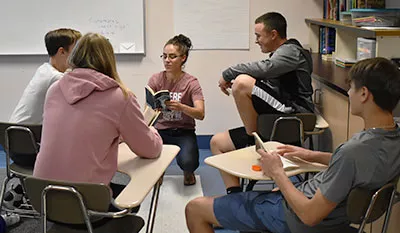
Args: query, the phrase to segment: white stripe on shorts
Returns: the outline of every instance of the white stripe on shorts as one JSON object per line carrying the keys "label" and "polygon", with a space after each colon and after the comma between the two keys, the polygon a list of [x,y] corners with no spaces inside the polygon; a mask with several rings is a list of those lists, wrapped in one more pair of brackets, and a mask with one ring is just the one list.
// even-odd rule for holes
{"label": "white stripe on shorts", "polygon": [[288,107],[286,106],[271,95],[269,93],[257,86],[254,86],[252,91],[252,95],[254,95],[261,99],[269,105],[278,111],[285,113],[289,113],[293,112],[293,108],[292,107]]}

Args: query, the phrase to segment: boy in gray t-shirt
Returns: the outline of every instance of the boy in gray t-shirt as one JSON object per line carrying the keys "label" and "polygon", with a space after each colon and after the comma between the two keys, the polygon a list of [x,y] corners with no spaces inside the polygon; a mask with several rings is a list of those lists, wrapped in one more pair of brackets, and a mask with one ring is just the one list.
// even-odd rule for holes
{"label": "boy in gray t-shirt", "polygon": [[[365,130],[355,135],[347,142],[338,147],[333,154],[308,150],[298,147],[286,145],[279,147],[277,151],[269,153],[260,150],[262,168],[265,175],[273,178],[279,188],[279,192],[254,192],[236,193],[216,198],[210,197],[203,197],[190,201],[186,208],[187,224],[190,232],[213,232],[212,225],[218,225],[228,229],[244,231],[258,230],[263,231],[267,230],[276,233],[302,233],[325,232],[334,228],[349,225],[345,209],[347,197],[351,190],[357,187],[376,189],[387,183],[399,175],[400,171],[400,129],[394,122],[392,112],[400,98],[400,72],[395,65],[385,58],[373,58],[358,62],[349,72],[350,89],[348,93],[352,115],[363,117]],[[295,186],[284,173],[280,156],[290,158],[294,156],[313,162],[317,162],[329,165],[329,167],[312,178]]]}

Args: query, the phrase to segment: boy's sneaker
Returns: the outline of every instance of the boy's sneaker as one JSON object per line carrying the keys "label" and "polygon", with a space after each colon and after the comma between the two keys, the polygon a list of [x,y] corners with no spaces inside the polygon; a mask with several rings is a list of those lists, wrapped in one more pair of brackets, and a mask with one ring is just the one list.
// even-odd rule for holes
{"label": "boy's sneaker", "polygon": [[12,213],[8,213],[6,214],[2,214],[1,216],[4,220],[6,224],[7,227],[11,226],[19,222],[20,220],[20,216],[18,214]]}

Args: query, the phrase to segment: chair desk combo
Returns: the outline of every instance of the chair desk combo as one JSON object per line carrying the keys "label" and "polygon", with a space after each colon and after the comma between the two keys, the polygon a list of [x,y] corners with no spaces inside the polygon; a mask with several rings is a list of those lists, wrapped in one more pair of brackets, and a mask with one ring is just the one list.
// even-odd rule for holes
{"label": "chair desk combo", "polygon": [[[68,224],[85,224],[88,232],[119,232],[118,229],[124,230],[128,227],[121,224],[122,218],[127,218],[126,222],[131,232],[139,232],[145,222],[138,216],[130,214],[130,209],[139,206],[153,187],[153,192],[146,232],[152,232],[153,228],[162,176],[168,166],[181,149],[177,146],[173,145],[164,145],[160,156],[155,159],[147,159],[141,158],[134,154],[124,142],[119,145],[118,162],[118,171],[126,174],[131,177],[128,184],[118,196],[115,200],[113,204],[123,210],[116,212],[108,212],[108,207],[111,202],[111,191],[109,187],[103,184],[83,183],[78,183],[41,179],[29,176],[25,180],[28,196],[32,199],[32,203],[37,210],[41,210],[42,224],[43,229],[46,230],[46,220],[47,218],[56,222]],[[106,217],[111,218],[115,224],[107,223],[99,227],[99,231],[92,231],[95,229],[92,225],[100,218]],[[77,232],[79,231],[66,231],[72,229],[57,225],[50,230],[57,232],[61,229],[68,229],[64,232]],[[86,229],[79,232],[86,231]]]}
{"label": "chair desk combo", "polygon": [[169,165],[181,149],[177,146],[173,145],[163,145],[163,148],[160,157],[153,159],[144,159],[140,158],[131,151],[125,143],[119,144],[118,167],[118,171],[126,174],[130,177],[130,181],[128,184],[115,200],[116,205],[122,208],[132,208],[138,206],[144,199],[153,187],[153,193],[152,198],[146,230],[146,232],[152,232],[153,228],[161,182],[161,178]]}
{"label": "chair desk combo", "polygon": [[[258,164],[259,154],[255,151],[255,146],[251,146],[245,148],[221,154],[206,158],[204,162],[209,165],[225,172],[240,178],[244,179],[245,183],[251,180],[271,180],[271,178],[266,176],[260,171],[256,171],[252,170],[252,165]],[[293,169],[286,171],[286,176],[292,176],[308,172],[318,172],[324,170],[327,166],[320,164],[315,163],[311,164],[302,164],[299,168]],[[269,150],[276,150],[277,146],[282,145],[281,143],[273,141],[272,141],[262,143]]]}
{"label": "chair desk combo", "polygon": [[[7,185],[10,180],[15,177],[19,179],[23,185],[22,179],[28,176],[31,176],[33,172],[33,168],[39,148],[41,137],[42,125],[28,125],[0,122],[0,144],[5,149],[6,155],[6,176],[3,182],[0,197],[0,206],[3,207],[4,196]],[[29,209],[18,209],[20,208],[12,209],[6,208],[6,211],[28,216],[38,216],[35,211],[30,210],[30,206],[28,205]],[[11,158],[15,162],[11,163]]]}
{"label": "chair desk combo", "polygon": [[309,137],[309,145],[311,150],[313,150],[313,144],[312,135],[318,135],[322,134],[329,125],[325,120],[320,114],[308,113],[299,113],[295,114],[262,114],[258,116],[257,121],[257,133],[266,141],[278,141],[282,143],[294,145],[299,146],[303,146],[306,137]]}

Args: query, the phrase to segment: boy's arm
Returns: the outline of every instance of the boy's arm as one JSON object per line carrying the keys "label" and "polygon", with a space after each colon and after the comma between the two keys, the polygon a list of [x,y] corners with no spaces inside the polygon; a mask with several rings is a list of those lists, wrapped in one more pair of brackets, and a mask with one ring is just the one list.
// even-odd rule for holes
{"label": "boy's arm", "polygon": [[141,157],[150,158],[155,158],[159,156],[161,152],[163,143],[161,137],[158,133],[157,130],[152,127],[148,127],[145,121],[139,105],[136,98],[133,94],[129,94],[128,100],[120,118],[119,123],[119,130],[122,137],[124,141],[134,153]]}
{"label": "boy's arm", "polygon": [[336,208],[337,204],[329,200],[324,197],[319,189],[317,191],[313,198],[309,199],[300,191],[296,188],[287,176],[283,168],[281,160],[279,157],[280,155],[275,152],[268,153],[261,150],[258,150],[261,156],[260,162],[261,160],[262,167],[264,174],[272,178],[275,182],[279,188],[290,207],[303,223],[309,226],[313,226],[317,224],[321,221],[327,216]]}
{"label": "boy's arm", "polygon": [[331,159],[332,153],[316,151],[309,150],[304,148],[290,145],[283,145],[277,147],[277,151],[276,152],[282,156],[291,160],[293,157],[297,157],[310,162],[315,162],[323,164],[328,165]]}
{"label": "boy's arm", "polygon": [[315,154],[314,155],[313,158],[311,162],[315,162],[320,163],[325,165],[329,165],[329,163],[331,159],[332,153],[327,152],[313,151],[311,152]]}
{"label": "boy's arm", "polygon": [[293,46],[285,45],[275,52],[271,58],[265,60],[253,62],[245,63],[238,64],[230,67],[224,71],[223,71],[222,75],[225,81],[229,82],[234,79],[241,74],[246,74],[256,79],[266,79],[278,77],[291,71],[295,70],[299,65],[301,60],[300,57],[300,51]]}
{"label": "boy's arm", "polygon": [[303,223],[309,226],[314,226],[322,221],[326,217],[336,208],[337,204],[331,201],[324,197],[319,189],[317,191],[313,198],[309,199],[301,192],[294,186],[285,173],[283,173],[273,178],[275,182],[279,188],[288,204],[295,213]]}
{"label": "boy's arm", "polygon": [[[319,183],[315,194],[310,200],[290,182],[283,169],[281,160],[278,153],[274,152],[269,153],[259,150],[258,152],[261,156],[261,162],[263,171],[266,175],[271,177],[279,187],[286,200],[291,208],[304,224],[311,226],[316,225],[332,212],[336,208],[337,204],[343,202],[347,197],[352,188],[358,183],[356,175],[357,165],[354,155],[354,151],[366,154],[357,144],[353,145],[349,145],[339,147],[332,156],[329,166],[322,174],[318,174],[322,180]],[[367,151],[372,149],[369,147],[365,147]]]}

